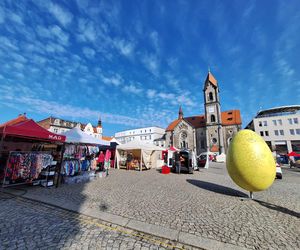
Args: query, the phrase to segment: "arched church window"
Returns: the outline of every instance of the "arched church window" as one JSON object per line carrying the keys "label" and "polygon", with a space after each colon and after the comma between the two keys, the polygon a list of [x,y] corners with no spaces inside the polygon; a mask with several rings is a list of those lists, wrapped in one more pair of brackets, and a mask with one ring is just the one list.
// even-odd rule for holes
{"label": "arched church window", "polygon": [[211,122],[216,122],[215,114],[214,116],[212,113],[211,118]]}
{"label": "arched church window", "polygon": [[209,92],[209,100],[212,101],[213,101],[213,93],[211,92]]}
{"label": "arched church window", "polygon": [[212,143],[215,144],[217,143],[217,139],[216,138],[212,138]]}

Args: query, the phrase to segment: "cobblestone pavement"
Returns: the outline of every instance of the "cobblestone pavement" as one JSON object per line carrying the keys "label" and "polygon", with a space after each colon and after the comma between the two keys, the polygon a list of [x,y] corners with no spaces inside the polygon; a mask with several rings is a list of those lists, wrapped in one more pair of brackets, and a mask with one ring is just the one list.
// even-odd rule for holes
{"label": "cobblestone pavement", "polygon": [[0,192],[0,249],[154,249],[194,249],[191,247],[173,242],[172,241],[149,235],[105,222],[93,218],[68,211],[41,203],[5,194]]}
{"label": "cobblestone pavement", "polygon": [[42,188],[34,187],[27,190],[31,197],[42,197],[59,202],[64,201],[79,207],[83,205],[113,214],[176,230],[203,237],[252,249],[300,249],[300,170],[283,168],[283,180],[276,180],[270,189],[254,194],[255,200],[242,200],[241,197],[246,196],[247,192],[236,186],[227,174],[225,165],[213,163],[208,170],[204,169],[191,175],[183,174],[175,174],[163,175],[155,170],[141,171],[110,170],[110,176],[87,183],[64,185],[57,189],[53,188]]}

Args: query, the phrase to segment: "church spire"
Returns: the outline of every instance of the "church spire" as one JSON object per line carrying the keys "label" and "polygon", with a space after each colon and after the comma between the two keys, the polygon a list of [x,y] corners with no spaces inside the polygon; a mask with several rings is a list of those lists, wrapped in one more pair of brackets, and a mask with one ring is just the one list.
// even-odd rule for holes
{"label": "church spire", "polygon": [[102,127],[102,123],[100,115],[99,116],[98,123],[98,127]]}
{"label": "church spire", "polygon": [[181,105],[180,106],[179,108],[178,119],[183,119],[183,113]]}

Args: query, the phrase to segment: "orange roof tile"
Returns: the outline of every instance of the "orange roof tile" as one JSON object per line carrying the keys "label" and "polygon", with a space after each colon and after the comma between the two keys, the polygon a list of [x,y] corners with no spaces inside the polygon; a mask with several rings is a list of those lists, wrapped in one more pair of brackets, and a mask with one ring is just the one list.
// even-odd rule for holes
{"label": "orange roof tile", "polygon": [[182,119],[177,119],[175,120],[169,124],[169,125],[166,129],[166,131],[173,131],[174,129],[178,124],[181,120]]}
{"label": "orange roof tile", "polygon": [[221,113],[221,117],[222,125],[238,125],[242,124],[240,112],[240,110],[231,110],[229,111],[225,111]]}
{"label": "orange roof tile", "polygon": [[102,139],[107,141],[111,141],[112,139],[112,137],[106,136],[102,136]]}
{"label": "orange roof tile", "polygon": [[18,117],[8,121],[2,124],[0,124],[0,127],[8,126],[12,125],[17,124],[24,121],[29,120],[25,115],[22,115],[18,116]]}
{"label": "orange roof tile", "polygon": [[185,120],[189,123],[195,128],[205,127],[206,126],[205,119],[204,115],[197,115],[199,116],[185,117],[184,120]]}
{"label": "orange roof tile", "polygon": [[217,87],[217,81],[214,76],[213,76],[211,72],[209,72],[207,78],[213,85]]}

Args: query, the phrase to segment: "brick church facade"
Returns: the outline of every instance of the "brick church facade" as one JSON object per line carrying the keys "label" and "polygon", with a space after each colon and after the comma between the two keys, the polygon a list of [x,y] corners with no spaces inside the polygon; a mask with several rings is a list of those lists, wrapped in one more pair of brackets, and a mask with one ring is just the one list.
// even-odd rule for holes
{"label": "brick church facade", "polygon": [[221,107],[218,83],[214,76],[209,71],[204,84],[203,92],[204,94],[204,106],[205,114],[188,117],[184,117],[181,106],[179,109],[178,118],[169,124],[166,130],[166,146],[173,146],[179,148],[184,148],[195,151],[198,156],[202,152],[208,151],[220,153],[226,153],[230,142],[234,134],[238,132],[241,128],[241,116],[239,110],[230,110],[221,112]]}

